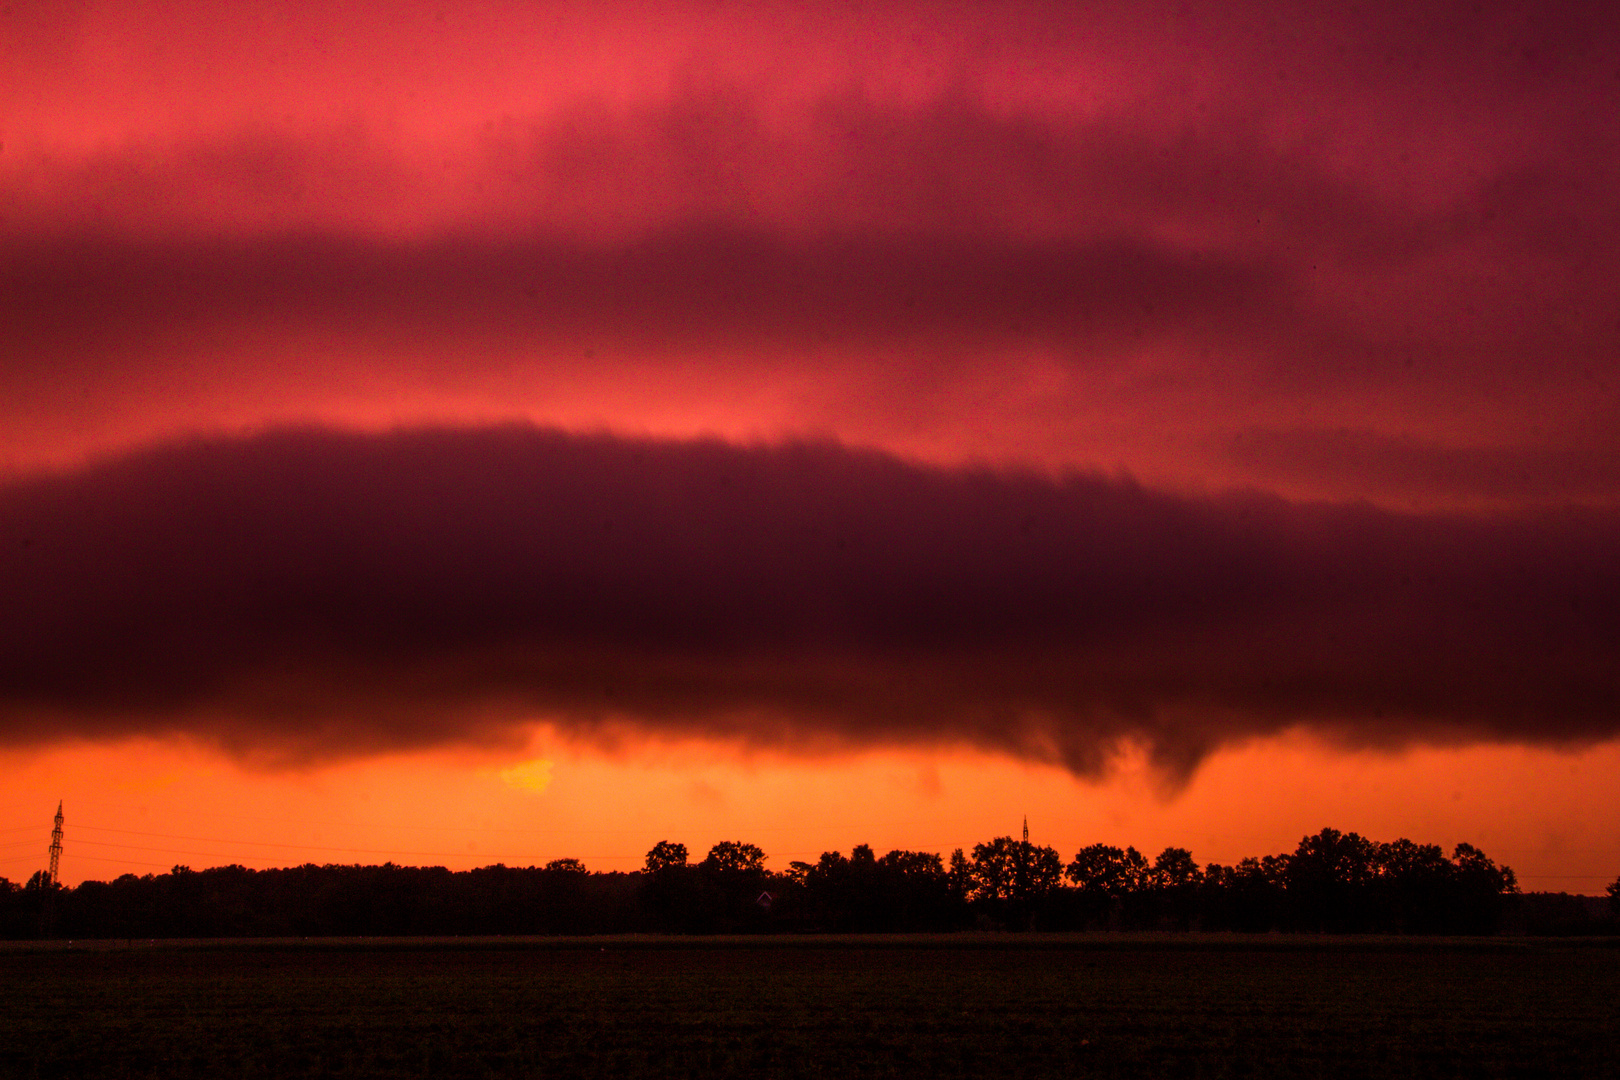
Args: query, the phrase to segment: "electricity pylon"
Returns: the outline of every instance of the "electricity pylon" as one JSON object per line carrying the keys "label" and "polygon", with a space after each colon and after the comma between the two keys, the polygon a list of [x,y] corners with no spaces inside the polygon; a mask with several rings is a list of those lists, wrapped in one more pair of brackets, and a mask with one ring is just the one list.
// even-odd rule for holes
{"label": "electricity pylon", "polygon": [[53,886],[57,885],[59,874],[59,862],[62,849],[62,828],[64,819],[61,799],[55,817],[51,844],[49,848],[49,856],[48,885]]}
{"label": "electricity pylon", "polygon": [[53,935],[54,925],[54,909],[62,842],[63,809],[60,799],[55,818],[51,844],[49,848],[49,865],[41,898],[40,917],[40,937],[49,938]]}

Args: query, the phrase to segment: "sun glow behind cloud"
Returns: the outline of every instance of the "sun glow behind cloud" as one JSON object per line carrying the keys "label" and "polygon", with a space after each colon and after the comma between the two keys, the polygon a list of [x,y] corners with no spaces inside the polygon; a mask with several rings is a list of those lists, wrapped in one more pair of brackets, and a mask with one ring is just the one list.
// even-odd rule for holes
{"label": "sun glow behind cloud", "polygon": [[552,781],[553,762],[546,759],[534,759],[497,771],[500,778],[509,788],[540,794],[546,792]]}

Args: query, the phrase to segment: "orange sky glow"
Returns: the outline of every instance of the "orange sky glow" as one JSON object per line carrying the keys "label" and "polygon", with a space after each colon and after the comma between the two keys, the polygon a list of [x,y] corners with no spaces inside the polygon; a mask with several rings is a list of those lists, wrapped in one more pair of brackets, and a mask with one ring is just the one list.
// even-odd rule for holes
{"label": "orange sky glow", "polygon": [[1027,813],[1033,840],[1055,846],[1067,859],[1087,843],[1105,842],[1155,853],[1168,845],[1188,847],[1201,864],[1285,851],[1326,824],[1388,841],[1405,835],[1449,847],[1466,840],[1516,869],[1523,889],[1599,893],[1620,854],[1611,825],[1620,806],[1613,788],[1620,750],[1612,743],[1578,752],[1489,747],[1346,753],[1294,736],[1217,753],[1185,789],[1170,795],[1139,759],[1102,782],[1078,781],[1061,770],[970,752],[873,752],[806,759],[736,753],[714,745],[658,745],[627,754],[605,754],[543,737],[513,757],[468,753],[395,755],[347,765],[279,772],[256,771],[193,747],[144,743],[62,747],[5,756],[4,821],[37,825],[7,835],[0,872],[17,881],[39,867],[56,797],[67,791],[63,882],[236,863],[253,868],[318,863],[397,863],[466,869],[498,862],[520,867],[575,856],[593,870],[636,870],[656,841],[672,838],[698,853],[724,838],[757,843],[774,869],[856,845],[948,852],[1018,830]]}

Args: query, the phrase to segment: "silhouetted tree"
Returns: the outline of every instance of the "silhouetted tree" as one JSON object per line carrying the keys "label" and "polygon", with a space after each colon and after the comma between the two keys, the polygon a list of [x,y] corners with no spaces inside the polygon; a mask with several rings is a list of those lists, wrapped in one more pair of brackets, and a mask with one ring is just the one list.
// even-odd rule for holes
{"label": "silhouetted tree", "polygon": [[972,865],[973,898],[997,923],[1011,929],[1034,929],[1046,904],[1061,882],[1063,867],[1056,849],[1005,836],[975,846]]}
{"label": "silhouetted tree", "polygon": [[1372,887],[1376,872],[1376,846],[1356,833],[1341,833],[1329,827],[1315,835],[1303,837],[1289,861],[1286,871],[1288,905],[1293,925],[1298,929],[1338,932],[1366,929],[1372,910]]}
{"label": "silhouetted tree", "polygon": [[1377,851],[1379,870],[1377,885],[1377,928],[1402,932],[1431,933],[1442,932],[1453,919],[1451,881],[1456,867],[1446,859],[1439,845],[1421,845],[1403,837],[1391,843],[1379,845]]}
{"label": "silhouetted tree", "polygon": [[876,910],[876,860],[869,845],[858,845],[848,858],[838,851],[823,852],[814,865],[805,865],[803,909],[810,928],[844,932],[869,931],[875,929],[873,914]]}
{"label": "silhouetted tree", "polygon": [[755,845],[736,841],[722,841],[715,844],[698,867],[704,887],[704,903],[715,922],[711,923],[712,928],[728,931],[760,929],[766,922],[766,912],[755,903],[766,887],[765,852]]}
{"label": "silhouetted tree", "polygon": [[1596,899],[1562,892],[1550,893],[1543,892],[1503,896],[1503,923],[1512,925],[1514,932],[1538,936],[1613,935],[1620,928],[1611,900],[1595,904]]}
{"label": "silhouetted tree", "polygon": [[952,929],[962,925],[966,906],[955,900],[948,873],[939,854],[892,849],[878,861],[880,896],[886,914],[886,929],[935,931]]}
{"label": "silhouetted tree", "polygon": [[[685,846],[664,840],[648,852],[644,873],[592,873],[577,859],[557,859],[541,867],[488,866],[455,874],[443,867],[313,865],[257,872],[237,865],[86,882],[68,891],[36,874],[22,887],[0,878],[0,934],[13,938],[38,936],[45,897],[54,896],[62,937],[109,937],[593,933],[651,929],[697,932],[771,929],[892,931],[952,929],[973,923],[1022,929],[1070,926],[1177,926],[1248,930],[1284,929],[1488,933],[1508,925],[1535,933],[1611,933],[1614,922],[1586,898],[1543,893],[1517,899],[1516,875],[1470,844],[1459,844],[1449,859],[1436,847],[1403,839],[1381,844],[1326,828],[1302,839],[1295,852],[1200,868],[1186,849],[1167,847],[1150,863],[1135,849],[1096,844],[1081,849],[1065,871],[1074,888],[1063,888],[1057,852],[1006,836],[975,846],[971,859],[957,848],[947,862],[933,853],[893,850],[879,858],[868,844],[791,865],[785,875],[771,876],[760,848],[732,840],[716,844],[701,864],[689,865]],[[1611,905],[1620,905],[1619,878],[1607,888]],[[770,906],[756,903],[766,888],[774,895]]]}
{"label": "silhouetted tree", "polygon": [[1103,844],[1093,844],[1081,849],[1066,870],[1067,877],[1076,886],[1082,924],[1092,926],[1118,926],[1124,924],[1135,924],[1144,917],[1144,895],[1149,885],[1149,869],[1145,859],[1133,846],[1123,849]]}
{"label": "silhouetted tree", "polygon": [[839,852],[824,852],[815,864],[796,862],[791,864],[789,877],[802,887],[800,914],[803,928],[849,932],[880,932],[951,929],[962,924],[965,906],[953,893],[951,881],[939,854],[894,850],[877,859],[869,845],[858,845],[847,859]]}
{"label": "silhouetted tree", "polygon": [[1117,922],[1119,902],[1125,890],[1122,879],[1122,862],[1125,852],[1119,848],[1099,843],[1081,848],[1066,869],[1066,876],[1076,889],[1081,925],[1093,927],[1106,927]]}
{"label": "silhouetted tree", "polygon": [[688,851],[684,844],[664,840],[657,843],[647,854],[645,862],[645,879],[642,890],[642,905],[653,929],[669,932],[697,932],[708,929],[712,924],[712,915],[705,910],[703,882],[696,867],[688,864]]}
{"label": "silhouetted tree", "polygon": [[688,863],[688,851],[685,845],[664,840],[659,842],[646,854],[645,869],[648,874],[655,874],[673,867],[685,867]]}
{"label": "silhouetted tree", "polygon": [[1454,932],[1473,934],[1492,934],[1500,923],[1506,895],[1519,893],[1515,874],[1510,867],[1498,866],[1479,849],[1468,843],[1459,843],[1454,850],[1452,858],[1455,864],[1453,901],[1456,918]]}
{"label": "silhouetted tree", "polygon": [[589,873],[584,863],[577,858],[567,857],[549,861],[543,868],[547,872],[584,875]]}
{"label": "silhouetted tree", "polygon": [[1237,870],[1212,862],[1205,867],[1198,900],[1202,928],[1212,930],[1225,930],[1234,929],[1235,906],[1233,900],[1237,875]]}
{"label": "silhouetted tree", "polygon": [[1286,894],[1286,875],[1289,859],[1288,855],[1269,855],[1262,858],[1247,857],[1230,869],[1212,864],[1206,868],[1200,892],[1204,926],[1209,929],[1228,929],[1249,932],[1262,932],[1276,928],[1282,919]]}
{"label": "silhouetted tree", "polygon": [[1611,910],[1616,916],[1620,916],[1620,876],[1615,881],[1610,883],[1606,888],[1607,893]]}
{"label": "silhouetted tree", "polygon": [[1197,903],[1203,874],[1187,849],[1168,847],[1156,857],[1149,877],[1157,902],[1159,919],[1176,928],[1188,930],[1197,916]]}
{"label": "silhouetted tree", "polygon": [[718,877],[729,877],[745,875],[762,875],[764,871],[765,852],[755,845],[734,841],[720,841],[714,845],[700,865],[707,872]]}
{"label": "silhouetted tree", "polygon": [[965,906],[971,898],[974,886],[971,865],[962,848],[957,848],[952,851],[947,872],[948,886],[954,901]]}

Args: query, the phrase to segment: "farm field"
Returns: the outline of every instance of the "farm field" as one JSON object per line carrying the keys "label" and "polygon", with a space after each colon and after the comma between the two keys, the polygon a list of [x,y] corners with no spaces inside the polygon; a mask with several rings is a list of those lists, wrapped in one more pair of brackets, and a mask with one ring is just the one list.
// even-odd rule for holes
{"label": "farm field", "polygon": [[607,1076],[1367,1076],[1620,1076],[1620,950],[1613,941],[1437,940],[1174,935],[1025,937],[959,935],[939,938],[326,940],[304,942],[54,943],[0,945],[0,1077]]}

